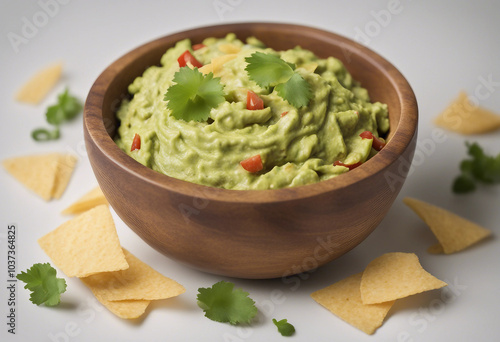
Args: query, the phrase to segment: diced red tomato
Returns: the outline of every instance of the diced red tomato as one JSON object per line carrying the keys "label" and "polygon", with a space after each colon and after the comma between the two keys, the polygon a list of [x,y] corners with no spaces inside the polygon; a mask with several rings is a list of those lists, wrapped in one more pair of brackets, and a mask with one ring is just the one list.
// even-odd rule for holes
{"label": "diced red tomato", "polygon": [[247,171],[253,173],[255,173],[262,170],[263,169],[263,165],[262,160],[260,154],[253,156],[240,162],[241,166]]}
{"label": "diced red tomato", "polygon": [[342,166],[346,167],[350,170],[351,170],[361,165],[362,163],[363,162],[359,162],[354,164],[345,164],[339,161],[335,161],[334,164],[336,166]]}
{"label": "diced red tomato", "polygon": [[200,49],[206,47],[206,45],[199,43],[201,44],[194,44],[192,47],[193,50],[195,51]]}
{"label": "diced red tomato", "polygon": [[365,131],[360,134],[360,136],[361,138],[366,139],[373,139],[372,146],[376,151],[380,151],[386,144],[381,140],[373,135],[370,131]]}
{"label": "diced red tomato", "polygon": [[136,133],[134,136],[134,138],[131,147],[131,151],[139,150],[141,147],[141,139],[139,135],[139,134]]}
{"label": "diced red tomato", "polygon": [[285,116],[288,112],[289,111],[284,111],[286,112],[281,113],[281,117]]}
{"label": "diced red tomato", "polygon": [[186,66],[188,62],[192,64],[195,67],[199,68],[203,66],[190,52],[189,50],[186,50],[183,54],[182,53],[178,59],[178,62],[180,67],[184,67]]}
{"label": "diced red tomato", "polygon": [[264,108],[264,103],[262,99],[252,91],[249,90],[247,93],[247,109],[250,110],[260,110]]}

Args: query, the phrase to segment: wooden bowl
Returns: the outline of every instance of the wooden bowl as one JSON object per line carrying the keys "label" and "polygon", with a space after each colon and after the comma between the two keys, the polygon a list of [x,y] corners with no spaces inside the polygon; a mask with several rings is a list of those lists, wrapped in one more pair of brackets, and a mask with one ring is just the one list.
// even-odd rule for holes
{"label": "wooden bowl", "polygon": [[[366,238],[380,222],[391,206],[404,182],[416,146],[418,109],[413,91],[401,73],[385,59],[360,44],[330,32],[303,26],[272,23],[243,23],[203,27],[174,34],[152,41],[133,50],[111,64],[98,78],[90,90],[84,107],[84,131],[87,150],[91,165],[102,190],[116,212],[126,224],[151,246],[169,257],[201,270],[222,275],[245,278],[269,278],[284,277],[318,267],[346,253]],[[113,141],[117,126],[115,112],[123,99],[128,97],[127,86],[149,66],[158,65],[162,54],[181,39],[188,38],[197,44],[207,37],[222,37],[233,31],[241,40],[253,35],[275,50],[289,49],[299,45],[314,52],[321,57],[333,56],[342,60],[353,77],[367,89],[373,101],[379,101],[388,104],[390,116],[390,130],[387,144],[382,151],[361,166],[338,177],[311,185],[274,190],[229,190],[204,186],[169,177],[145,167],[121,151]]]}

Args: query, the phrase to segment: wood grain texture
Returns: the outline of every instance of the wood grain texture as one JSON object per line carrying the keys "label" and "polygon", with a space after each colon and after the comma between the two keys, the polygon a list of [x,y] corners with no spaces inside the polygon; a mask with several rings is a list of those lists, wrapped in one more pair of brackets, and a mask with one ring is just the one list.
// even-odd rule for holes
{"label": "wood grain texture", "polygon": [[[84,133],[89,158],[96,177],[107,199],[123,221],[151,246],[169,257],[201,270],[222,275],[245,278],[267,278],[284,277],[320,266],[346,253],[366,238],[380,222],[391,206],[404,182],[416,145],[418,111],[415,96],[409,84],[397,69],[379,55],[357,43],[332,33],[304,26],[270,23],[241,23],[199,28],[170,35],[148,43],[130,52],[113,63],[100,75],[90,90],[84,109]],[[319,183],[293,188],[274,190],[229,190],[207,187],[172,178],[156,172],[140,164],[121,151],[113,141],[117,125],[115,113],[122,99],[127,98],[127,86],[149,66],[158,64],[162,54],[179,40],[189,37],[195,44],[210,36],[222,37],[233,31],[241,40],[253,35],[277,50],[292,48],[298,45],[313,51],[320,57],[333,56],[342,60],[353,77],[369,90],[372,100],[389,104],[390,130],[386,147],[373,158],[361,166],[341,176]]]}

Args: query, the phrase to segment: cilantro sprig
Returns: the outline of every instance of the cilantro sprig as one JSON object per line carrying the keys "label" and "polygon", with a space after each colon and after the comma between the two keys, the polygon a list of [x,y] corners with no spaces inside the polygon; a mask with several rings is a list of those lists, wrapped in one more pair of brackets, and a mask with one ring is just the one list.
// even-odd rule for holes
{"label": "cilantro sprig", "polygon": [[249,323],[254,318],[257,313],[257,309],[253,300],[248,297],[249,294],[241,289],[234,289],[234,284],[230,282],[221,281],[208,288],[199,288],[197,297],[198,305],[205,313],[205,317],[218,322],[229,322],[230,324]]}
{"label": "cilantro sprig", "polygon": [[212,73],[204,75],[196,68],[182,67],[179,71],[174,74],[173,80],[176,84],[170,86],[164,96],[164,100],[168,101],[167,106],[172,112],[172,116],[178,119],[182,119],[186,121],[206,121],[209,117],[211,109],[217,107],[220,103],[225,101],[223,89],[223,85],[220,82],[220,78],[214,78]]}
{"label": "cilantro sprig", "polygon": [[56,277],[56,270],[48,263],[44,264],[40,263],[35,264],[25,272],[22,272],[15,277],[27,284],[23,287],[31,291],[30,298],[31,302],[37,305],[45,304],[47,306],[54,306],[60,304],[60,295],[66,291],[66,282],[64,279]]}
{"label": "cilantro sprig", "polygon": [[463,160],[460,165],[461,174],[455,179],[452,187],[454,192],[460,194],[472,192],[476,189],[476,182],[487,184],[491,184],[500,183],[500,153],[495,157],[486,155],[481,146],[477,143],[471,143],[465,142],[468,149],[468,155],[472,158]]}
{"label": "cilantro sprig", "polygon": [[295,71],[296,65],[286,62],[276,55],[259,52],[255,52],[250,57],[246,57],[245,60],[248,63],[245,69],[248,74],[250,79],[254,81],[262,88],[274,87],[280,97],[287,101],[295,107],[299,108],[307,105],[312,97],[311,85],[299,74]]}
{"label": "cilantro sprig", "polygon": [[275,324],[277,328],[279,333],[283,336],[292,336],[295,331],[295,329],[293,325],[287,322],[287,319],[283,319],[279,321],[273,318],[272,320],[274,324]]}
{"label": "cilantro sprig", "polygon": [[69,94],[69,89],[65,88],[64,92],[58,95],[58,99],[57,103],[47,108],[46,115],[47,122],[56,127],[52,130],[44,128],[40,128],[33,130],[31,134],[33,139],[37,141],[45,141],[58,139],[60,136],[59,126],[66,121],[73,119],[82,109],[82,105],[79,99]]}

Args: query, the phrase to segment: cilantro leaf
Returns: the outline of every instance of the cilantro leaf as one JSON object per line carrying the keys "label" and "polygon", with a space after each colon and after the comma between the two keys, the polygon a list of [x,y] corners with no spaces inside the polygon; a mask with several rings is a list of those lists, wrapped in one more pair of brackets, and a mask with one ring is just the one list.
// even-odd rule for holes
{"label": "cilantro leaf", "polygon": [[35,264],[25,272],[22,272],[15,277],[27,284],[23,287],[33,292],[30,295],[30,301],[37,305],[44,304],[47,306],[54,306],[60,304],[60,294],[66,292],[66,283],[64,279],[56,277],[56,270],[48,263],[43,264],[39,263]]}
{"label": "cilantro leaf", "polygon": [[456,178],[453,183],[453,192],[461,194],[471,192],[475,190],[476,186],[474,180],[467,176],[461,175]]}
{"label": "cilantro leaf", "polygon": [[47,122],[53,125],[59,125],[64,122],[72,119],[81,111],[82,107],[81,103],[77,98],[69,94],[69,90],[67,87],[64,92],[58,95],[58,103],[49,107],[46,112],[46,116]]}
{"label": "cilantro leaf", "polygon": [[299,74],[295,71],[295,65],[286,62],[277,56],[260,52],[255,52],[250,57],[246,57],[245,60],[248,63],[245,69],[248,74],[250,79],[255,81],[261,88],[274,87],[280,97],[287,101],[295,107],[299,108],[307,105],[312,97],[310,84]]}
{"label": "cilantro leaf", "polygon": [[280,84],[275,87],[275,89],[280,96],[294,106],[294,107],[299,108],[308,104],[310,99],[312,95],[309,83],[300,75],[298,73],[294,73],[292,77],[286,82]]}
{"label": "cilantro leaf", "polygon": [[486,155],[480,145],[476,143],[471,144],[467,142],[466,145],[468,149],[468,155],[472,158],[463,160],[460,164],[461,175],[455,178],[452,189],[456,193],[466,193],[474,191],[476,187],[474,181],[490,184],[500,183],[500,153],[495,157]]}
{"label": "cilantro leaf", "polygon": [[225,101],[223,87],[220,83],[220,78],[214,78],[212,72],[204,76],[197,68],[191,69],[188,67],[182,67],[179,71],[175,73],[173,80],[176,84],[169,87],[164,97],[164,101],[168,101],[167,106],[172,112],[173,116],[178,119],[182,119],[186,121],[206,121],[209,117],[211,109],[216,107],[221,103]]}
{"label": "cilantro leaf", "polygon": [[291,336],[295,331],[295,329],[293,325],[287,322],[287,319],[283,319],[279,321],[273,318],[272,320],[275,325],[277,326],[278,330],[282,336]]}
{"label": "cilantro leaf", "polygon": [[251,79],[257,83],[260,87],[265,88],[269,86],[275,86],[280,83],[283,83],[289,80],[294,74],[295,65],[286,62],[276,55],[259,52],[255,52],[250,57],[246,57],[245,60],[248,63],[245,69]]}
{"label": "cilantro leaf", "polygon": [[218,322],[229,322],[230,324],[249,323],[257,313],[257,309],[253,300],[247,296],[249,294],[241,289],[234,289],[234,284],[230,282],[221,281],[208,288],[199,288],[197,297],[198,305],[205,313],[205,317]]}

